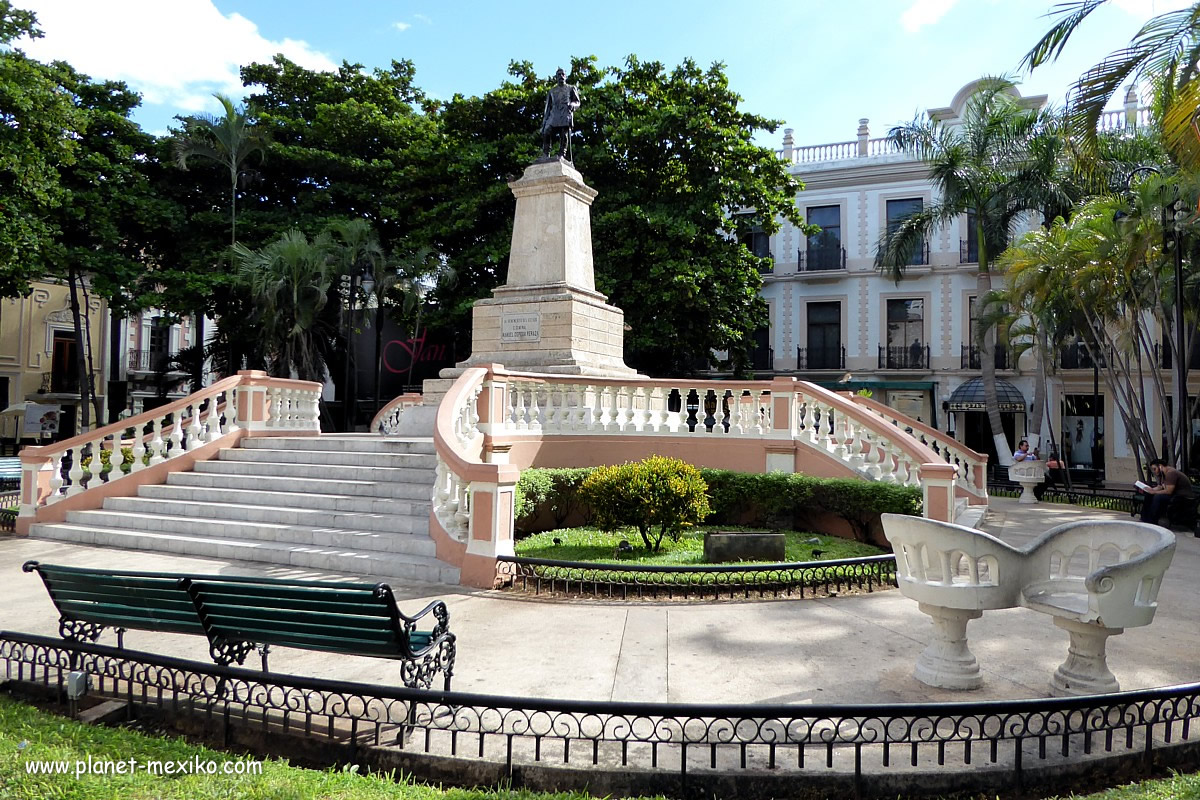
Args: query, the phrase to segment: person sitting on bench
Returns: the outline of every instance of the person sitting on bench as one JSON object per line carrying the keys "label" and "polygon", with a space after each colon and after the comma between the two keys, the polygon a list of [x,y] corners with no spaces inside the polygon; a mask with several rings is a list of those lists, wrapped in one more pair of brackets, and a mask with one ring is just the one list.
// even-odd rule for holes
{"label": "person sitting on bench", "polygon": [[1187,476],[1161,459],[1155,459],[1150,462],[1149,467],[1157,485],[1153,486],[1139,486],[1138,488],[1144,495],[1141,520],[1156,525],[1171,504],[1189,505],[1193,503],[1195,498],[1193,486]]}

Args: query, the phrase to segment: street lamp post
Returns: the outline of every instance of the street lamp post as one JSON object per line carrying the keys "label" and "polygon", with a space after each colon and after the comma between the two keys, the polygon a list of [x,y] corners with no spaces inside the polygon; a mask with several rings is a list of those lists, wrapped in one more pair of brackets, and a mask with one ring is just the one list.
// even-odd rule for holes
{"label": "street lamp post", "polygon": [[1167,245],[1167,234],[1168,208],[1171,212],[1170,220],[1171,224],[1170,240],[1173,247],[1175,295],[1174,324],[1177,356],[1175,366],[1173,401],[1176,405],[1178,421],[1179,469],[1186,474],[1189,468],[1189,456],[1191,432],[1187,387],[1187,379],[1190,356],[1187,346],[1184,307],[1184,285],[1181,231],[1179,227],[1178,211],[1179,199],[1163,207],[1163,224],[1164,250]]}
{"label": "street lamp post", "polygon": [[[1164,254],[1168,249],[1173,249],[1174,283],[1174,335],[1176,355],[1174,365],[1172,401],[1177,422],[1176,437],[1178,444],[1178,468],[1186,474],[1189,468],[1189,455],[1191,432],[1187,390],[1187,379],[1189,364],[1184,313],[1184,284],[1182,246],[1182,237],[1179,225],[1181,214],[1178,200],[1169,203],[1163,202],[1161,209],[1162,241]],[[1142,166],[1131,171],[1124,186],[1127,191],[1132,189],[1133,178],[1140,173],[1150,173],[1161,174],[1160,170],[1151,166]]]}
{"label": "street lamp post", "polygon": [[356,393],[352,388],[355,376],[354,363],[354,314],[359,284],[359,274],[353,271],[349,276],[349,290],[345,326],[345,340],[346,344],[342,406],[344,431],[353,432],[354,397]]}

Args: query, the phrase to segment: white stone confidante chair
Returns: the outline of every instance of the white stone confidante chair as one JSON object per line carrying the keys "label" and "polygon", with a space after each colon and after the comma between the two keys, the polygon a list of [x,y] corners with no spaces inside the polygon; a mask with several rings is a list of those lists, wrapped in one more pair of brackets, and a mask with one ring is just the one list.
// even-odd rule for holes
{"label": "white stone confidante chair", "polygon": [[1025,547],[1025,574],[1021,591],[1021,605],[1053,617],[1054,624],[1068,632],[1070,640],[1067,659],[1056,669],[1050,685],[1054,695],[1092,694],[1119,691],[1119,684],[1106,663],[1106,640],[1127,628],[1151,624],[1157,608],[1157,598],[1164,573],[1173,559],[1176,543],[1174,534],[1165,528],[1136,521],[1080,521],[1055,527]]}
{"label": "white stone confidante chair", "polygon": [[982,531],[910,516],[884,514],[883,528],[896,553],[899,590],[935,621],[933,640],[918,658],[914,676],[927,685],[952,689],[977,688],[982,682],[977,662],[966,644],[966,624],[985,610],[1021,606],[1048,615],[1071,636],[1068,656],[1049,682],[1052,695],[1078,695],[1118,691],[1120,686],[1106,664],[1107,637],[1152,622],[1162,578],[1174,555],[1175,535],[1160,527],[1132,521],[1080,521],[1053,528],[1023,548],[1013,547]]}
{"label": "white stone confidante chair", "polygon": [[1019,550],[988,534],[968,527],[911,516],[883,514],[884,531],[895,552],[898,584],[902,594],[918,602],[919,610],[931,617],[934,626],[933,639],[917,659],[914,675],[920,681],[931,686],[950,689],[973,689],[983,685],[978,662],[968,647],[966,636],[967,623],[989,609],[1009,608],[1017,605],[1021,586],[1022,554]]}

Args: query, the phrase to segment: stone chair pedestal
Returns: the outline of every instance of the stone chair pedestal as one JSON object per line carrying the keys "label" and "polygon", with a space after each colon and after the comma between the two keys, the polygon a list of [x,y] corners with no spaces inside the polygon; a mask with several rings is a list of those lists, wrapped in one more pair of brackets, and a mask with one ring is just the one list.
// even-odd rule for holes
{"label": "stone chair pedestal", "polygon": [[1054,624],[1068,632],[1070,639],[1067,658],[1056,670],[1050,681],[1050,689],[1053,696],[1076,696],[1116,692],[1120,689],[1118,681],[1108,667],[1106,659],[1106,642],[1109,637],[1123,632],[1123,628],[1108,628],[1095,624],[1057,616],[1053,618]]}
{"label": "stone chair pedestal", "polygon": [[918,657],[914,671],[914,677],[924,684],[939,688],[962,690],[979,688],[983,682],[977,659],[967,646],[966,628],[969,621],[983,615],[981,610],[954,609],[919,603],[919,610],[930,617],[933,623],[933,637],[930,643]]}

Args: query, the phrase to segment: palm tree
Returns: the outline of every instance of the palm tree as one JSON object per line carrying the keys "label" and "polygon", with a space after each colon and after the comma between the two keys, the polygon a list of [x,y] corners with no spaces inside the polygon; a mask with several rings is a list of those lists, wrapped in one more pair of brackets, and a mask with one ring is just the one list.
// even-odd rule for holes
{"label": "palm tree", "polygon": [[[1081,76],[1072,87],[1069,102],[1073,126],[1081,141],[1091,147],[1096,141],[1098,119],[1107,103],[1125,81],[1155,84],[1159,114],[1167,146],[1181,162],[1194,166],[1200,165],[1200,128],[1196,125],[1200,103],[1200,2],[1184,8],[1159,14],[1144,24],[1127,45],[1111,53]],[[1074,0],[1058,4],[1050,14],[1058,20],[1024,57],[1022,64],[1031,70],[1057,59],[1078,27],[1108,0]]]}
{"label": "palm tree", "polygon": [[311,240],[293,228],[260,250],[251,250],[239,244],[234,246],[238,266],[238,277],[254,300],[270,371],[277,376],[322,382],[326,379],[327,363],[336,335],[335,323],[332,315],[326,312],[332,286],[339,273],[333,254],[334,247],[329,237],[323,233]]}
{"label": "palm tree", "polygon": [[[236,106],[229,97],[219,93],[214,95],[224,108],[224,116],[201,114],[182,118],[183,128],[174,138],[173,147],[177,165],[187,171],[189,160],[195,157],[225,167],[229,173],[230,242],[232,271],[236,272],[235,257],[231,249],[237,245],[237,187],[245,164],[251,156],[264,153],[269,140],[266,132],[258,128],[251,115],[245,108]],[[196,320],[197,343],[204,345],[204,313],[201,309]],[[194,390],[202,386],[203,360],[197,364],[193,380]]]}
{"label": "palm tree", "polygon": [[[396,268],[395,292],[401,296],[400,315],[405,318],[413,317],[413,338],[417,339],[421,334],[421,320],[429,295],[441,288],[451,286],[457,281],[457,274],[445,258],[428,248],[423,247],[412,253],[394,257],[392,262]],[[410,383],[416,363],[415,354],[409,365],[408,377]]]}
{"label": "palm tree", "polygon": [[[990,294],[992,260],[1004,250],[1018,226],[1030,213],[1063,201],[1066,196],[1051,168],[1055,160],[1038,151],[1037,142],[1051,124],[1049,116],[1021,105],[1012,80],[985,76],[965,106],[958,125],[917,120],[891,129],[889,139],[901,150],[916,156],[928,164],[930,179],[938,189],[939,199],[882,233],[875,260],[877,268],[889,271],[897,281],[935,229],[949,224],[965,215],[973,215],[978,249],[978,296],[981,300]],[[1010,464],[1012,450],[1004,432],[998,408],[994,358],[995,327],[983,329],[981,365],[989,421],[1000,464]]]}

